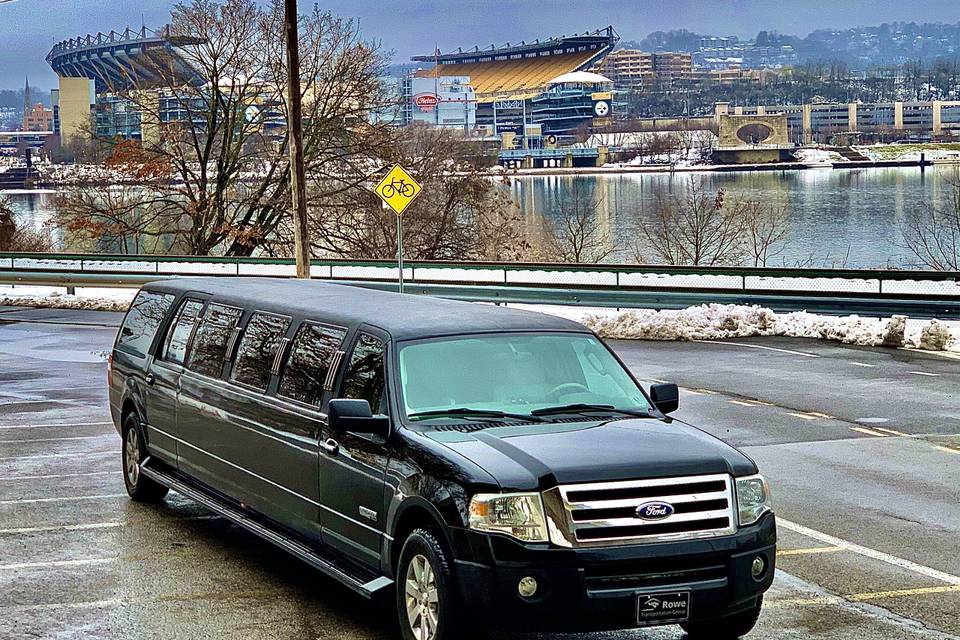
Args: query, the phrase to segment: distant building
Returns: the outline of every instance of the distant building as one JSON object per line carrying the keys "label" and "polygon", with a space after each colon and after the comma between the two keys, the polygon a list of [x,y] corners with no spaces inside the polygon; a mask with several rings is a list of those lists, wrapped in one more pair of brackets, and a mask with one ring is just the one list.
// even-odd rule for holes
{"label": "distant building", "polygon": [[637,89],[663,81],[687,80],[693,76],[692,56],[688,53],[676,52],[646,52],[633,49],[621,49],[611,53],[602,60],[595,70],[609,78],[617,90],[626,90]]}
{"label": "distant building", "polygon": [[53,120],[54,118],[52,109],[47,109],[42,103],[37,103],[30,108],[24,115],[22,125],[22,130],[28,132],[38,132],[53,131]]}

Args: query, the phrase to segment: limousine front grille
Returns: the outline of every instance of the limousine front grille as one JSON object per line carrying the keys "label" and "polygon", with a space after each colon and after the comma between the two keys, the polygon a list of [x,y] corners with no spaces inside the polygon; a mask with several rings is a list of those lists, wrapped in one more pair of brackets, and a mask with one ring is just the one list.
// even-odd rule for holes
{"label": "limousine front grille", "polygon": [[[544,494],[545,506],[551,522],[549,528],[552,541],[563,546],[576,546],[648,543],[723,536],[735,533],[735,514],[732,482],[729,474],[571,485],[563,485]],[[665,515],[660,514],[654,519],[640,517],[640,507],[652,503],[666,503]]]}
{"label": "limousine front grille", "polygon": [[668,559],[648,559],[622,562],[586,567],[584,571],[585,585],[590,592],[686,585],[699,582],[727,581],[729,573],[729,561],[724,557],[672,557]]}

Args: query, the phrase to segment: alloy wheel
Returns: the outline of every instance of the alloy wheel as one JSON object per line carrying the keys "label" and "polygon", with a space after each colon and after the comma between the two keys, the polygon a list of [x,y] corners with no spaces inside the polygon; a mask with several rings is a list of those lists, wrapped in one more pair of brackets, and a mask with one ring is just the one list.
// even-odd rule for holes
{"label": "alloy wheel", "polygon": [[435,572],[426,556],[419,554],[412,558],[407,568],[405,579],[405,599],[408,622],[414,637],[418,640],[432,640],[436,637],[439,620],[439,595]]}
{"label": "alloy wheel", "polygon": [[140,471],[139,466],[140,456],[138,436],[136,429],[130,429],[127,434],[127,438],[125,448],[125,470],[130,487],[135,487],[139,479],[139,475]]}

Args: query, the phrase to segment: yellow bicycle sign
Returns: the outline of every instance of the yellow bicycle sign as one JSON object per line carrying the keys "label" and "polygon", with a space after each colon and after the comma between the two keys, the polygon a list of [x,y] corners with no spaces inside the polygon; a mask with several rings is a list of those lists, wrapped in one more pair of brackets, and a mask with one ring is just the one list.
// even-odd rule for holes
{"label": "yellow bicycle sign", "polygon": [[422,191],[422,187],[401,165],[395,165],[380,182],[375,189],[378,196],[399,216],[403,213]]}

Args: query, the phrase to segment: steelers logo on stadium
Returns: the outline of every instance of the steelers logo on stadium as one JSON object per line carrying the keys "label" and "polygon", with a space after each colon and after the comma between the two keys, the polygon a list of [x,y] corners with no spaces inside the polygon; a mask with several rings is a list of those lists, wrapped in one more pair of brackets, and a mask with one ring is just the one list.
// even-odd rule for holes
{"label": "steelers logo on stadium", "polygon": [[595,113],[598,117],[604,117],[608,115],[610,111],[609,103],[605,101],[598,101],[595,105],[594,109]]}

